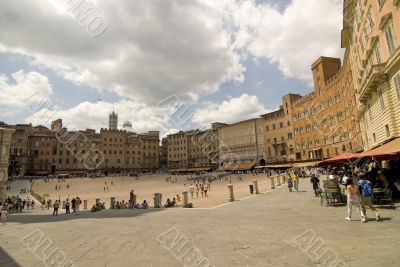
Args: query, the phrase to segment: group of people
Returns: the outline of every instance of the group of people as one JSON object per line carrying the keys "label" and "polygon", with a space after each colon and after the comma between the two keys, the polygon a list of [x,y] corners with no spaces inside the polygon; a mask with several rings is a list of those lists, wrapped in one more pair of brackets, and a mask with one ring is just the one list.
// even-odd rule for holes
{"label": "group of people", "polygon": [[102,203],[98,202],[94,204],[91,209],[91,212],[95,212],[100,211],[104,209],[105,209],[105,202]]}
{"label": "group of people", "polygon": [[298,172],[292,172],[294,173],[289,173],[289,175],[287,183],[289,192],[293,192],[293,187],[296,192],[299,192],[299,176]]}
{"label": "group of people", "polygon": [[381,218],[377,210],[373,205],[372,201],[373,193],[373,184],[367,179],[367,175],[364,173],[358,173],[356,177],[358,181],[356,183],[353,178],[345,177],[348,179],[343,179],[344,184],[346,188],[347,197],[347,201],[348,215],[345,219],[351,221],[352,219],[352,211],[353,205],[361,214],[361,221],[366,222],[367,220],[366,207],[369,207],[375,215],[376,221],[380,221]]}
{"label": "group of people", "polygon": [[0,203],[0,204],[4,204],[2,206],[9,211],[16,212],[22,212],[23,209],[34,209],[35,203],[35,201],[30,199],[28,196],[26,199],[23,199],[17,195],[18,196],[12,195],[14,196],[9,196],[5,199],[5,203]]}
{"label": "group of people", "polygon": [[190,184],[189,188],[189,192],[191,196],[192,200],[194,197],[194,193],[196,193],[196,198],[199,198],[199,191],[200,193],[202,198],[208,198],[208,192],[210,191],[211,187],[211,181],[209,180],[204,180],[199,183],[194,184],[196,185]]}
{"label": "group of people", "polygon": [[[68,198],[66,199],[64,204],[65,206],[66,215],[67,214],[71,214],[71,208],[73,214],[78,215],[80,211],[80,206],[82,202],[80,198],[77,195],[76,199],[75,197],[71,200]],[[55,200],[55,201],[53,204],[53,216],[58,216],[58,212],[61,204],[61,201],[59,200]],[[47,208],[49,208],[51,204],[51,200],[49,198],[47,201]],[[42,203],[43,206],[46,205],[46,201],[44,199]]]}
{"label": "group of people", "polygon": [[[355,207],[360,214],[361,222],[367,222],[368,219],[366,211],[368,207],[375,215],[375,221],[382,221],[381,217],[378,211],[373,204],[373,196],[374,188],[380,188],[386,190],[390,190],[390,184],[382,169],[373,171],[358,169],[351,171],[342,171],[332,170],[324,173],[330,173],[327,178],[327,179],[345,187],[347,202],[347,216],[344,220],[352,221],[353,207]],[[307,173],[301,173],[304,175],[309,175],[315,197],[318,197],[322,191],[320,187],[320,181],[317,175],[323,172],[313,171]],[[288,184],[289,190],[291,193],[293,186],[297,192],[298,190],[298,180],[299,174],[295,172],[289,177]],[[393,186],[396,186],[397,179]],[[400,190],[400,180],[398,184]],[[338,175],[342,178],[337,179]]]}
{"label": "group of people", "polygon": [[164,206],[166,208],[174,207],[176,205],[176,201],[175,196],[172,200],[172,202],[168,197],[167,200]]}

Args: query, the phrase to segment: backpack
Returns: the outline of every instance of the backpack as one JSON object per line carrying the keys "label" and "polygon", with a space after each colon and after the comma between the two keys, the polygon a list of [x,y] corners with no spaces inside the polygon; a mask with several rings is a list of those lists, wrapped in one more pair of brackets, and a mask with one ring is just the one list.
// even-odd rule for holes
{"label": "backpack", "polygon": [[364,197],[371,197],[372,195],[372,187],[370,183],[366,181],[363,181],[360,186],[361,192],[361,196]]}

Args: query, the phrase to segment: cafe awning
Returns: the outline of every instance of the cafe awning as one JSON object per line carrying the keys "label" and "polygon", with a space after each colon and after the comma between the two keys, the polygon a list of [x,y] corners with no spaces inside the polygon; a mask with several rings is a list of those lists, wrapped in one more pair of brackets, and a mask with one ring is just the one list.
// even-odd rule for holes
{"label": "cafe awning", "polygon": [[319,161],[318,166],[324,166],[331,165],[337,163],[342,163],[348,161],[354,160],[355,159],[360,158],[360,153],[351,153],[353,154],[348,153],[346,154],[344,154],[336,156],[320,162]]}
{"label": "cafe awning", "polygon": [[219,170],[222,171],[243,171],[252,169],[254,167],[255,163],[226,163],[220,167]]}
{"label": "cafe awning", "polygon": [[400,138],[396,138],[396,139],[390,141],[378,147],[368,151],[361,153],[360,152],[360,157],[376,157],[379,159],[383,158],[381,157],[387,158],[391,158],[399,155],[400,153]]}
{"label": "cafe awning", "polygon": [[266,167],[271,168],[292,168],[294,164],[290,163],[291,164],[279,164],[269,165]]}
{"label": "cafe awning", "polygon": [[197,168],[190,168],[185,171],[190,172],[195,172],[206,171],[210,171],[211,169],[212,168],[199,167]]}
{"label": "cafe awning", "polygon": [[310,162],[306,162],[296,163],[293,165],[293,168],[311,167],[319,166],[317,165],[322,161],[314,161]]}

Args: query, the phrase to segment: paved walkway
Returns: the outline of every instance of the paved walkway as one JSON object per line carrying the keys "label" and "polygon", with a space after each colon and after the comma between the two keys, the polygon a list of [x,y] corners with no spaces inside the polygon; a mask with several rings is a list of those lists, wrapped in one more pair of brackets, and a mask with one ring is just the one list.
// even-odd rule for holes
{"label": "paved walkway", "polygon": [[[47,214],[33,214],[11,215],[6,226],[0,226],[0,266],[52,266],[44,264],[46,257],[52,254],[63,261],[63,256],[77,266],[193,266],[190,257],[196,251],[200,266],[207,266],[208,261],[214,266],[335,266],[398,266],[400,258],[398,251],[400,244],[400,215],[398,210],[381,210],[383,222],[368,221],[365,225],[359,221],[345,221],[347,207],[321,207],[319,199],[313,197],[309,181],[301,180],[301,193],[288,193],[286,187],[217,208],[213,209],[154,209],[145,211],[133,210],[107,210],[96,213],[83,213],[76,215],[52,217]],[[52,242],[51,249],[44,250],[46,242]],[[39,240],[45,244],[34,251]]]}

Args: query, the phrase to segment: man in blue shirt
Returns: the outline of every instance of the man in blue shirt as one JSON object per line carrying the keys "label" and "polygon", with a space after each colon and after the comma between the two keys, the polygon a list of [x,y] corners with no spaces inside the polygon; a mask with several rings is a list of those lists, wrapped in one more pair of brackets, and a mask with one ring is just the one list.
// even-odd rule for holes
{"label": "man in blue shirt", "polygon": [[371,182],[366,179],[366,175],[363,173],[359,173],[358,176],[359,179],[358,186],[360,192],[361,198],[362,220],[362,222],[366,222],[367,221],[366,210],[366,206],[367,206],[375,213],[376,217],[376,221],[381,221],[380,215],[372,203],[372,199],[373,191]]}

